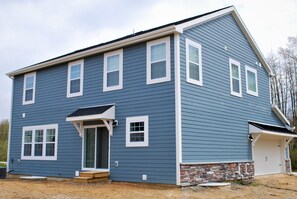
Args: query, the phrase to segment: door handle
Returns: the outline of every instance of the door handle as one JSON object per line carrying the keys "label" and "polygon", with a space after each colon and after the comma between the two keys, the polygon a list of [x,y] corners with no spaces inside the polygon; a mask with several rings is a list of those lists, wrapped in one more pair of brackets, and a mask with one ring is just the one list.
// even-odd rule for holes
{"label": "door handle", "polygon": [[268,161],[268,157],[266,155],[265,157],[265,161],[267,162]]}

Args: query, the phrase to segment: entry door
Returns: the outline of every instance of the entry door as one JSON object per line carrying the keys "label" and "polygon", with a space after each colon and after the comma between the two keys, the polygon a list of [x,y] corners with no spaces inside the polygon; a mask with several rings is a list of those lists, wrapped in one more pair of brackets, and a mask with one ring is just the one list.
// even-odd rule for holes
{"label": "entry door", "polygon": [[83,143],[84,148],[83,149],[83,169],[87,170],[96,169],[108,169],[109,155],[109,135],[106,129],[107,128],[85,128],[84,132]]}
{"label": "entry door", "polygon": [[255,161],[255,175],[278,174],[277,173],[282,173],[281,157],[281,153],[280,142],[277,140],[263,140],[259,139],[256,144],[254,149]]}

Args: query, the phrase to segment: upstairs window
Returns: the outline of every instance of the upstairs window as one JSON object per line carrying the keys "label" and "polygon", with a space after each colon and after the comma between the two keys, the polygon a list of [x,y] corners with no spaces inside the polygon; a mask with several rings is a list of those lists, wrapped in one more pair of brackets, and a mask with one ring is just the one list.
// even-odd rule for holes
{"label": "upstairs window", "polygon": [[247,93],[251,95],[258,96],[258,92],[257,75],[257,70],[248,66],[245,66],[246,78],[246,89]]}
{"label": "upstairs window", "polygon": [[186,39],[186,78],[187,82],[202,86],[202,62],[201,49],[201,45],[195,42],[188,39]]}
{"label": "upstairs window", "polygon": [[104,54],[104,74],[103,87],[103,91],[109,91],[113,90],[122,89],[123,87],[123,49],[122,49],[107,53]]}
{"label": "upstairs window", "polygon": [[23,99],[23,105],[30,104],[36,103],[35,102],[35,95],[36,77],[36,72],[32,73],[31,73],[24,75],[24,82]]}
{"label": "upstairs window", "polygon": [[51,124],[51,125],[23,127],[22,151],[22,153],[21,158],[25,160],[56,160],[57,158],[57,143],[58,129],[58,125],[56,124]]}
{"label": "upstairs window", "polygon": [[139,116],[137,117],[130,117],[126,118],[126,147],[144,147],[148,146],[148,116]]}
{"label": "upstairs window", "polygon": [[83,60],[78,60],[80,61],[77,61],[69,63],[68,68],[68,74],[67,91],[67,95],[68,99],[70,97],[81,96],[83,93],[83,76],[84,64]]}
{"label": "upstairs window", "polygon": [[241,79],[241,73],[240,64],[239,62],[232,59],[229,59],[230,73],[230,80],[231,90],[231,94],[235,96],[242,97]]}
{"label": "upstairs window", "polygon": [[167,38],[164,38],[148,42],[147,43],[147,84],[151,84],[163,82],[170,81],[171,74],[170,73],[170,37],[165,37]]}

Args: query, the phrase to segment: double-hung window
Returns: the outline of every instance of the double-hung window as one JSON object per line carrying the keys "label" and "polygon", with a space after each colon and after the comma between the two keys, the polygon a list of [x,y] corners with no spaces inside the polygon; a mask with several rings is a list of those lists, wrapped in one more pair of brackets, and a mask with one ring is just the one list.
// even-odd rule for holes
{"label": "double-hung window", "polygon": [[70,97],[80,96],[83,95],[83,78],[84,64],[83,60],[78,60],[80,61],[77,61],[69,63],[68,67],[68,71],[67,90],[67,95],[68,99]]}
{"label": "double-hung window", "polygon": [[110,52],[104,54],[104,64],[103,91],[109,91],[113,90],[122,89],[123,87],[123,49],[122,49]]}
{"label": "double-hung window", "polygon": [[258,91],[257,74],[257,70],[248,66],[245,66],[246,78],[246,89],[247,93],[251,95],[258,96]]}
{"label": "double-hung window", "polygon": [[126,120],[126,147],[145,147],[149,145],[148,136],[148,130],[149,132],[148,125],[149,127],[148,120],[148,116],[139,116],[137,117],[127,117]]}
{"label": "double-hung window", "polygon": [[147,43],[147,84],[151,84],[163,82],[170,81],[171,77],[170,72],[170,37],[165,37],[167,38],[164,38],[148,42]]}
{"label": "double-hung window", "polygon": [[50,125],[23,127],[22,149],[22,153],[21,158],[25,160],[56,160],[57,158],[57,143],[58,129],[58,125],[56,124],[52,124]]}
{"label": "double-hung window", "polygon": [[201,45],[191,40],[187,39],[186,40],[186,78],[187,82],[202,86],[202,62]]}
{"label": "double-hung window", "polygon": [[241,73],[240,64],[239,62],[234,60],[230,58],[229,60],[230,74],[230,80],[231,94],[235,96],[242,97],[241,79]]}
{"label": "double-hung window", "polygon": [[31,73],[24,75],[24,79],[23,94],[23,105],[30,104],[36,103],[35,102],[35,95],[36,77],[36,72],[32,72],[34,73]]}

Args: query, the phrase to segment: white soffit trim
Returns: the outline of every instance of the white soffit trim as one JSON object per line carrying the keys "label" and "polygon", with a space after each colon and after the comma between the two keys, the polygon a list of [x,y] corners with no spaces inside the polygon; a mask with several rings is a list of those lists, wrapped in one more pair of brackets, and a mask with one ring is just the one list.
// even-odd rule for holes
{"label": "white soffit trim", "polygon": [[241,29],[249,42],[251,45],[254,51],[256,52],[257,56],[263,64],[263,65],[267,72],[270,76],[273,76],[274,74],[272,70],[269,66],[266,60],[252,36],[241,18],[237,11],[235,7],[233,5],[232,9],[233,8],[232,14]]}
{"label": "white soffit trim", "polygon": [[273,72],[267,63],[265,59],[258,46],[251,35],[243,21],[234,6],[214,13],[193,20],[176,26],[176,30],[182,33],[185,30],[190,28],[215,19],[220,17],[231,13],[233,17],[234,17],[240,28],[249,42],[253,49],[257,55],[257,56],[270,76],[274,76]]}
{"label": "white soffit trim", "polygon": [[48,67],[53,65],[71,61],[83,58],[87,56],[88,56],[100,53],[110,51],[130,45],[144,41],[146,41],[165,36],[173,33],[177,31],[175,25],[171,25],[173,26],[170,26],[153,31],[133,37],[108,44],[95,48],[76,53],[49,61],[24,68],[19,69],[6,74],[7,76],[12,77],[16,75],[17,75],[29,72]]}
{"label": "white soffit trim", "polygon": [[208,14],[202,17],[197,18],[187,22],[181,24],[176,26],[176,30],[181,33],[183,33],[183,31],[190,28],[194,26],[196,26],[214,19],[217,18],[222,17],[220,16],[226,15],[233,11],[235,9],[232,5],[232,7],[224,9],[220,11],[215,12],[211,14]]}
{"label": "white soffit trim", "polygon": [[272,104],[271,107],[274,112],[283,123],[287,125],[290,125],[290,122],[282,112],[277,106],[278,105]]}
{"label": "white soffit trim", "polygon": [[92,120],[103,119],[107,120],[111,120],[115,119],[115,106],[113,106],[111,107],[103,113],[101,114],[87,115],[83,116],[69,117],[66,118],[66,121],[73,122],[81,121]]}

